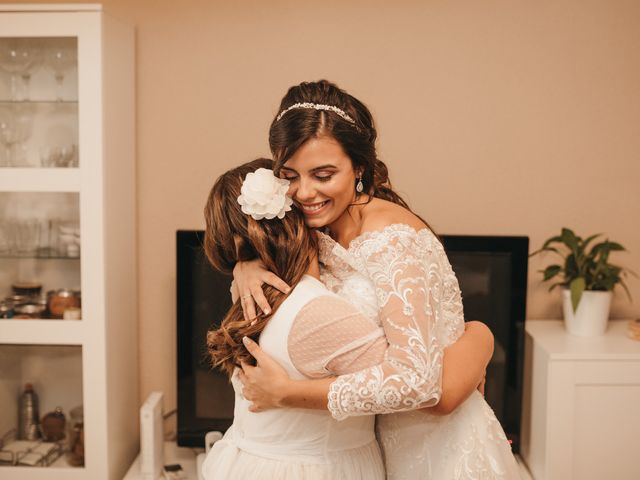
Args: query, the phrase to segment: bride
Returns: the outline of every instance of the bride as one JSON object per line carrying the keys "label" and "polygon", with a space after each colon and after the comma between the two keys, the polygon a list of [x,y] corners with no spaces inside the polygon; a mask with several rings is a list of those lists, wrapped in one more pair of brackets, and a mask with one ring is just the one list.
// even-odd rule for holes
{"label": "bride", "polygon": [[[502,428],[482,396],[476,389],[486,364],[478,360],[476,345],[466,347],[466,353],[445,366],[445,374],[442,378],[444,348],[447,352],[463,342],[464,322],[460,289],[442,246],[427,224],[410,211],[406,203],[391,189],[385,165],[377,158],[375,147],[376,133],[370,112],[364,104],[326,80],[293,86],[282,100],[279,112],[272,124],[269,137],[277,174],[290,182],[289,194],[304,214],[308,227],[325,229],[325,234],[318,232],[323,282],[334,292],[348,300],[366,316],[379,322],[390,345],[384,363],[357,372],[316,380],[292,379],[253,342],[246,345],[259,363],[254,367],[245,365],[239,376],[244,385],[244,394],[254,412],[282,406],[329,410],[334,419],[352,419],[362,415],[383,414],[377,416],[377,435],[383,452],[388,479],[519,479],[517,466]],[[264,282],[284,290],[287,286],[259,262],[242,262],[237,264],[233,274],[247,319],[255,317],[254,299],[265,314],[271,310],[260,289]],[[431,181],[426,168],[425,186]]]}

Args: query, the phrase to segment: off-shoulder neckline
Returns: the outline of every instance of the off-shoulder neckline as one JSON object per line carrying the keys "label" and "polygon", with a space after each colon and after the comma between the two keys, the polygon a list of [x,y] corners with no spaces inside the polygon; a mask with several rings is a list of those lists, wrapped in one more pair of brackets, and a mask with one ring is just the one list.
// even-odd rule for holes
{"label": "off-shoulder neckline", "polygon": [[321,232],[327,237],[336,245],[347,252],[351,252],[364,243],[368,241],[393,231],[394,232],[400,231],[418,236],[428,234],[434,235],[432,231],[427,227],[417,229],[405,223],[393,223],[377,230],[371,230],[363,232],[351,240],[346,248],[342,246],[339,242],[335,241],[332,237],[325,233]]}

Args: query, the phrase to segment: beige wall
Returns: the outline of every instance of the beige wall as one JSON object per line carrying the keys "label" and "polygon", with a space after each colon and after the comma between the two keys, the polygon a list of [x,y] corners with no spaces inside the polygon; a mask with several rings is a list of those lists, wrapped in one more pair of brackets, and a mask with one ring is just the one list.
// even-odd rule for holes
{"label": "beige wall", "polygon": [[[618,255],[618,261],[640,273],[640,3],[634,0],[513,2],[509,1],[335,1],[141,1],[107,0],[107,11],[137,27],[137,111],[141,397],[153,390],[165,391],[167,408],[175,406],[175,229],[203,227],[202,208],[213,179],[230,166],[268,153],[267,128],[287,87],[305,79],[329,78],[370,105],[379,125],[379,153],[389,166],[395,186],[440,233],[529,235],[533,248],[566,225],[585,235],[603,231],[629,248],[631,253]],[[527,318],[560,318],[558,296],[547,294],[536,271],[544,264],[538,258],[531,262]],[[640,281],[629,279],[635,304],[617,294],[612,317],[623,318],[640,316]]]}

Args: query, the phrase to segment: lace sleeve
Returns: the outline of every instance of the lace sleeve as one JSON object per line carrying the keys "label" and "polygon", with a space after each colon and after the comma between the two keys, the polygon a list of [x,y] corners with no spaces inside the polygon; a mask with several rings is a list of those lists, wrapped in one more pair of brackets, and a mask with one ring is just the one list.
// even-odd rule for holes
{"label": "lace sleeve", "polygon": [[404,411],[437,404],[441,395],[441,383],[443,352],[436,338],[434,326],[442,312],[443,274],[442,249],[435,247],[440,244],[432,234],[430,238],[419,237],[413,229],[408,230],[376,232],[358,245],[354,254],[362,263],[375,288],[380,311],[379,315],[389,346],[381,364],[353,374],[340,376],[331,385],[328,398],[328,406],[334,418],[341,419],[350,416]]}
{"label": "lace sleeve", "polygon": [[323,296],[313,300],[302,308],[295,319],[288,337],[288,349],[291,360],[298,371],[311,378],[320,378],[354,372],[380,363],[387,348],[387,343],[382,329],[372,320],[364,316],[345,300],[334,296]]}

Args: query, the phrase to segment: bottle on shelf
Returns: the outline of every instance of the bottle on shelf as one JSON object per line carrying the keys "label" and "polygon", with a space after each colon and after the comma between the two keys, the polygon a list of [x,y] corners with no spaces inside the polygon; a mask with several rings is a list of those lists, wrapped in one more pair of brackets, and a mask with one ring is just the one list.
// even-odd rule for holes
{"label": "bottle on shelf", "polygon": [[23,392],[20,397],[19,404],[19,414],[18,418],[19,422],[18,435],[19,439],[28,440],[36,440],[40,437],[39,420],[39,403],[37,394],[35,392],[31,383],[27,383]]}

